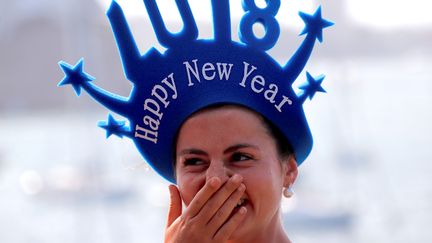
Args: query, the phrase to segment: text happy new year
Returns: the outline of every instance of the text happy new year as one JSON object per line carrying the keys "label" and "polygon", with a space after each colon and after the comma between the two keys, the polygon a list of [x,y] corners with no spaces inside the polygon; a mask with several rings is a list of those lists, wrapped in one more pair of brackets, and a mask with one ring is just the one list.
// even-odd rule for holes
{"label": "text happy new year", "polygon": [[[151,93],[151,97],[146,99],[143,104],[144,114],[142,121],[144,125],[141,126],[137,124],[135,130],[135,137],[150,141],[157,145],[159,125],[162,120],[164,110],[167,109],[172,101],[178,99],[178,92],[174,73],[171,73],[158,84],[154,86]],[[258,68],[246,62],[243,62],[243,76],[241,81],[237,84],[244,88],[250,88],[254,95],[262,95],[279,112],[283,112],[282,108],[286,105],[292,105],[292,100],[284,95],[279,95],[279,87],[273,83],[268,83],[266,79],[260,75],[255,75]],[[201,64],[197,58],[183,63],[187,75],[188,87],[207,81],[217,80],[222,81],[229,81],[235,65],[230,63],[208,63]]]}

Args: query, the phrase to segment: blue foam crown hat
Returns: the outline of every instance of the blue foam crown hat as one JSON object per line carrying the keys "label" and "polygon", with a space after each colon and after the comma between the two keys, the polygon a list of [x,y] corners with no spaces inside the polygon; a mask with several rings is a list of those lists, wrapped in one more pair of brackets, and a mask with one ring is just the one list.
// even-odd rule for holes
{"label": "blue foam crown hat", "polygon": [[[144,158],[154,170],[166,179],[175,183],[173,163],[174,145],[176,135],[183,122],[192,114],[201,109],[214,104],[236,104],[247,107],[263,115],[281,130],[292,146],[299,165],[306,159],[312,148],[312,138],[302,106],[307,98],[312,99],[316,92],[326,92],[321,86],[324,76],[315,77],[306,71],[306,84],[299,87],[302,93],[296,94],[291,86],[303,70],[310,56],[316,41],[322,42],[322,30],[334,24],[321,17],[321,6],[314,14],[298,13],[306,25],[300,35],[306,35],[300,46],[287,63],[283,67],[265,52],[276,44],[280,33],[279,25],[275,17],[280,7],[280,0],[268,0],[265,8],[258,7],[253,0],[243,0],[242,3],[245,14],[241,20],[239,31],[240,42],[232,42],[229,0],[212,0],[214,31],[214,39],[198,39],[198,29],[187,0],[175,0],[183,22],[183,30],[174,34],[167,30],[155,0],[143,0],[145,4],[159,43],[168,49],[162,53],[152,47],[146,54],[141,55],[127,23],[125,16],[120,6],[114,0],[107,12],[122,60],[126,78],[134,85],[129,97],[122,97],[108,92],[93,84],[93,77],[83,71],[83,58],[74,67],[62,61],[58,63],[66,75],[59,85],[71,84],[78,96],[83,88],[90,96],[110,110],[126,118],[130,122],[118,121],[109,113],[107,121],[100,122],[99,126],[106,130],[107,137],[114,135],[131,138]],[[254,34],[253,27],[257,23],[262,24],[266,30],[264,36],[259,38]]]}

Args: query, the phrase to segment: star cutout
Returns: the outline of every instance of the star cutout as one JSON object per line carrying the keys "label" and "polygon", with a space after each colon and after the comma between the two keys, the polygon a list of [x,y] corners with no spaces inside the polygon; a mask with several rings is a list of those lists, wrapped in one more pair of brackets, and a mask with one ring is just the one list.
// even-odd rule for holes
{"label": "star cutout", "polygon": [[108,121],[99,122],[98,126],[106,130],[106,138],[108,138],[113,134],[121,138],[129,132],[128,128],[126,127],[125,126],[125,121],[116,121],[110,113],[108,116]]}
{"label": "star cutout", "polygon": [[305,91],[304,92],[303,94],[311,100],[314,96],[316,92],[321,92],[326,93],[326,92],[321,86],[322,83],[325,77],[326,76],[321,75],[321,76],[317,78],[313,78],[310,74],[311,73],[307,72],[307,81],[308,83],[298,88]]}
{"label": "star cutout", "polygon": [[311,15],[301,12],[299,12],[300,17],[302,18],[305,23],[305,27],[303,30],[300,35],[309,34],[315,35],[319,42],[322,42],[323,36],[322,30],[335,24],[322,18],[321,11],[321,6],[320,6],[313,15]]}
{"label": "star cutout", "polygon": [[77,95],[78,96],[79,96],[81,92],[81,88],[84,83],[87,82],[93,81],[95,78],[88,74],[83,71],[83,59],[80,59],[77,64],[73,67],[69,64],[63,61],[59,62],[59,65],[62,69],[65,75],[65,76],[62,81],[59,82],[58,85],[59,86],[70,84],[72,85]]}

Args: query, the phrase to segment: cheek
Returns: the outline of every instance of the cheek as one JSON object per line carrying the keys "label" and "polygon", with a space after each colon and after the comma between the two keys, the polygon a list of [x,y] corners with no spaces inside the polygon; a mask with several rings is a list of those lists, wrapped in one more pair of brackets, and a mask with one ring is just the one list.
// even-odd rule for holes
{"label": "cheek", "polygon": [[283,183],[282,177],[280,171],[275,167],[264,166],[251,171],[245,176],[246,180],[245,181],[247,189],[246,188],[247,192],[253,201],[258,204],[262,207],[274,207],[279,205],[281,199]]}
{"label": "cheek", "polygon": [[183,201],[187,207],[201,188],[204,186],[205,182],[205,177],[198,176],[194,176],[182,175],[183,176],[179,176],[177,181],[178,183],[178,187],[183,200]]}

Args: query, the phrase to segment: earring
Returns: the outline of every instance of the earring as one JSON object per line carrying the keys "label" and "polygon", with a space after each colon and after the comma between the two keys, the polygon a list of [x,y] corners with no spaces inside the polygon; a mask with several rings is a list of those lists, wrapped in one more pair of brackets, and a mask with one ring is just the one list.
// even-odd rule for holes
{"label": "earring", "polygon": [[289,198],[290,198],[294,195],[294,191],[292,189],[292,185],[288,185],[290,186],[284,188],[283,193],[284,197]]}

